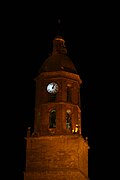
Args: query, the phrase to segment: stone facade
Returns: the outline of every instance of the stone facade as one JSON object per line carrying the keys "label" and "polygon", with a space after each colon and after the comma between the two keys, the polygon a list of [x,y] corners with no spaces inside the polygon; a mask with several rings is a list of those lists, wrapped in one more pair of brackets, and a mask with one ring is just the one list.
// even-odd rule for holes
{"label": "stone facade", "polygon": [[87,180],[88,174],[88,166],[87,168],[88,162],[88,145],[86,141],[82,138],[82,136],[74,134],[75,135],[61,135],[59,136],[55,135],[51,136],[33,137],[29,137],[25,140],[27,140],[26,162],[26,172],[24,178],[26,180],[48,179],[53,180],[53,179],[62,180],[73,180],[71,179],[80,180]]}

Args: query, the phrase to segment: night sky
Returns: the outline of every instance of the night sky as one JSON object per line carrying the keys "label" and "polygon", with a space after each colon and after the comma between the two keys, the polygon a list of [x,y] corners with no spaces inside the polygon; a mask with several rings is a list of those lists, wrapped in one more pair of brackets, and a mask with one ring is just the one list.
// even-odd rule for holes
{"label": "night sky", "polygon": [[[96,144],[97,140],[96,136],[97,126],[97,116],[96,112],[97,96],[98,71],[101,66],[101,56],[100,52],[104,50],[99,42],[101,42],[103,26],[101,26],[101,14],[98,14],[96,10],[87,4],[83,6],[69,8],[69,5],[63,9],[63,4],[58,11],[57,6],[50,8],[48,4],[47,8],[41,6],[33,8],[32,4],[25,7],[23,6],[10,11],[7,15],[4,28],[5,32],[5,45],[7,46],[4,57],[6,66],[5,65],[4,75],[7,75],[4,82],[6,86],[7,106],[7,111],[4,115],[7,119],[8,126],[7,127],[9,134],[9,152],[7,156],[9,160],[5,160],[8,162],[7,169],[11,168],[10,172],[12,175],[11,179],[19,180],[23,180],[22,172],[24,171],[25,165],[25,142],[24,138],[26,135],[27,127],[31,126],[33,130],[34,116],[35,94],[35,83],[34,79],[37,75],[39,68],[52,51],[52,40],[58,33],[63,36],[67,47],[68,55],[72,60],[82,80],[81,91],[82,130],[83,135],[84,137],[88,136],[88,140],[90,148],[89,153],[89,175],[91,180],[95,180],[97,176],[96,157]],[[60,24],[58,24],[58,19],[60,19]]]}

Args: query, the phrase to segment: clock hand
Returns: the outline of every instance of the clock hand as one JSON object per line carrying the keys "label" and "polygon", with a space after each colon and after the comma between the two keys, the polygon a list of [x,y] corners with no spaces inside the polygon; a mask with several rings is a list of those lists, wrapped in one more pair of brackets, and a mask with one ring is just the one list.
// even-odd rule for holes
{"label": "clock hand", "polygon": [[53,90],[55,85],[55,83],[52,87]]}

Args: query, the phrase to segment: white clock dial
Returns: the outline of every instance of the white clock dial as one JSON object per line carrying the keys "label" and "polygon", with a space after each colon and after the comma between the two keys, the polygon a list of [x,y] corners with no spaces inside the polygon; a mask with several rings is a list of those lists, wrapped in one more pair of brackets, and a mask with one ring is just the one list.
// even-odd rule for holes
{"label": "white clock dial", "polygon": [[58,89],[58,84],[54,82],[53,82],[47,85],[47,91],[50,93],[57,93]]}

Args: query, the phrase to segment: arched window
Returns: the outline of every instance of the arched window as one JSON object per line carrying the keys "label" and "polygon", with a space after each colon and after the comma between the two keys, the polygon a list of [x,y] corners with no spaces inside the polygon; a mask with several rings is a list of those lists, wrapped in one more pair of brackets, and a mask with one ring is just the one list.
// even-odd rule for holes
{"label": "arched window", "polygon": [[72,122],[71,121],[71,117],[70,112],[71,114],[70,110],[67,110],[66,113],[66,127],[67,129],[71,129]]}
{"label": "arched window", "polygon": [[49,122],[49,128],[55,128],[56,126],[56,110],[52,110],[50,111]]}

